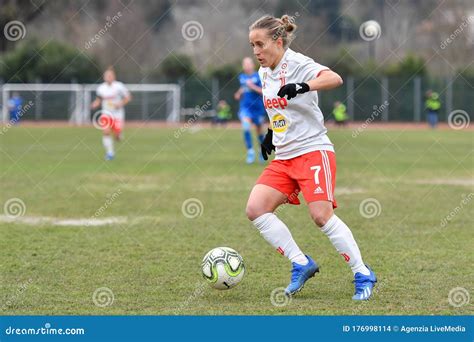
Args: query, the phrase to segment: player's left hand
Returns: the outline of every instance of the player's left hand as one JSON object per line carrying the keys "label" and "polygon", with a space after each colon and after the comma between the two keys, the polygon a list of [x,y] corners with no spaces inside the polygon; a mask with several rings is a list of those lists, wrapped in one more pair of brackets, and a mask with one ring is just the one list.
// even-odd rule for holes
{"label": "player's left hand", "polygon": [[275,150],[275,146],[274,146],[272,141],[273,139],[273,130],[269,129],[268,129],[267,133],[263,140],[261,144],[261,153],[264,160],[268,160],[268,155],[269,155]]}
{"label": "player's left hand", "polygon": [[285,97],[286,94],[288,100],[289,100],[295,97],[299,94],[302,94],[307,92],[310,91],[310,86],[306,83],[290,83],[281,87],[278,93],[276,94],[280,97]]}

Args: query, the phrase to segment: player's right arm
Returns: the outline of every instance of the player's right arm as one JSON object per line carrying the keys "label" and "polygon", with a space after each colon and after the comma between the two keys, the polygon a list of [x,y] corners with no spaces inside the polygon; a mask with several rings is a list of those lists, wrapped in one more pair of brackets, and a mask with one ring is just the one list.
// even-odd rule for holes
{"label": "player's right arm", "polygon": [[235,92],[234,97],[235,100],[239,101],[243,92],[243,88],[241,88],[243,87],[239,88],[237,92]]}
{"label": "player's right arm", "polygon": [[102,102],[102,98],[99,96],[98,95],[94,101],[93,101],[91,105],[91,109],[95,110],[96,109],[100,106]]}

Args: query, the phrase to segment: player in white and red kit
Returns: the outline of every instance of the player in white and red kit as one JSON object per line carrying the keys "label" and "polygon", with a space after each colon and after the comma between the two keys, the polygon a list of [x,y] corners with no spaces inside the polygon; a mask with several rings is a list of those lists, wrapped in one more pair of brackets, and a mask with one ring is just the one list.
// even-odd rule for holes
{"label": "player in white and red kit", "polygon": [[250,194],[246,210],[247,215],[263,236],[277,251],[289,258],[292,263],[292,275],[290,283],[286,289],[286,294],[291,295],[301,290],[307,280],[320,270],[318,265],[308,256],[303,253],[294,240],[288,228],[274,213],[275,209],[283,203],[299,204],[298,193],[302,192],[313,220],[328,237],[338,252],[342,255],[353,271],[355,280],[355,289],[354,300],[366,300],[371,296],[376,277],[372,270],[364,264],[360,251],[350,229],[333,211],[337,206],[334,194],[336,171],[336,162],[333,144],[328,137],[323,115],[318,105],[318,91],[331,89],[341,85],[343,81],[339,75],[308,57],[289,49],[295,27],[293,18],[286,15],[281,18],[266,16],[259,19],[250,28],[249,39],[254,53],[260,64],[259,75],[261,79],[264,105],[267,111],[271,126],[262,144],[262,153],[265,158],[275,149],[275,158],[264,170]]}
{"label": "player in white and red kit", "polygon": [[106,151],[106,160],[112,160],[115,155],[112,133],[117,141],[121,140],[125,117],[124,106],[131,101],[131,97],[130,93],[122,82],[116,81],[116,76],[114,71],[112,68],[108,68],[103,75],[104,82],[98,87],[96,92],[97,96],[91,106],[92,109],[96,109],[100,106],[102,106],[101,113],[99,120],[99,124],[103,131],[103,145]]}

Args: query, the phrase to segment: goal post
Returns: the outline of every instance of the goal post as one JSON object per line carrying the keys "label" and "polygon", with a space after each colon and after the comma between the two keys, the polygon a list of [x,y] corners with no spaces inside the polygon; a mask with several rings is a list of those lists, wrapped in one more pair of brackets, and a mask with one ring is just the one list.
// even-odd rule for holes
{"label": "goal post", "polygon": [[[132,101],[125,107],[126,116],[126,120],[158,120],[163,119],[170,122],[177,122],[180,120],[181,102],[181,89],[179,85],[175,84],[125,84],[125,86],[130,92],[132,96]],[[99,84],[89,84],[84,85],[83,108],[83,117],[78,121],[83,122],[91,122],[91,112],[90,105],[97,95],[95,94]]]}
{"label": "goal post", "polygon": [[13,93],[17,92],[23,98],[23,108],[27,103],[31,104],[26,111],[21,112],[22,118],[40,120],[44,118],[43,112],[50,110],[55,115],[46,118],[53,120],[68,120],[81,111],[82,101],[81,96],[83,92],[83,88],[81,85],[72,83],[68,84],[54,84],[32,83],[7,83],[2,86],[2,121],[6,122],[10,120],[8,103]]}
{"label": "goal post", "polygon": [[[32,120],[63,120],[78,125],[88,124],[92,121],[90,105],[96,96],[96,90],[100,84],[55,84],[33,83],[8,83],[1,86],[3,107],[1,119],[5,123],[10,121],[8,103],[13,93],[17,92],[23,100],[23,107],[28,103],[28,110],[22,111],[21,119]],[[131,92],[132,100],[126,107],[126,120],[165,120],[171,122],[176,122],[180,121],[181,103],[181,87],[176,84],[125,84],[126,88]]]}

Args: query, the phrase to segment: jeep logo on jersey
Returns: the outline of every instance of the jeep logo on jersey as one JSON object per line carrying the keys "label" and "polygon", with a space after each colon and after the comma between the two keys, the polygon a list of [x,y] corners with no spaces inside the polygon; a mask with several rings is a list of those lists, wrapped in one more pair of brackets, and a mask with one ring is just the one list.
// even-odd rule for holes
{"label": "jeep logo on jersey", "polygon": [[272,123],[272,128],[274,132],[281,133],[286,131],[288,127],[289,123],[287,119],[282,115],[281,114],[277,114],[273,116],[271,121]]}
{"label": "jeep logo on jersey", "polygon": [[275,108],[275,109],[279,108],[284,109],[287,107],[288,103],[286,98],[277,98],[269,99],[265,97],[264,96],[263,102],[264,100],[264,105],[265,109],[270,109]]}

